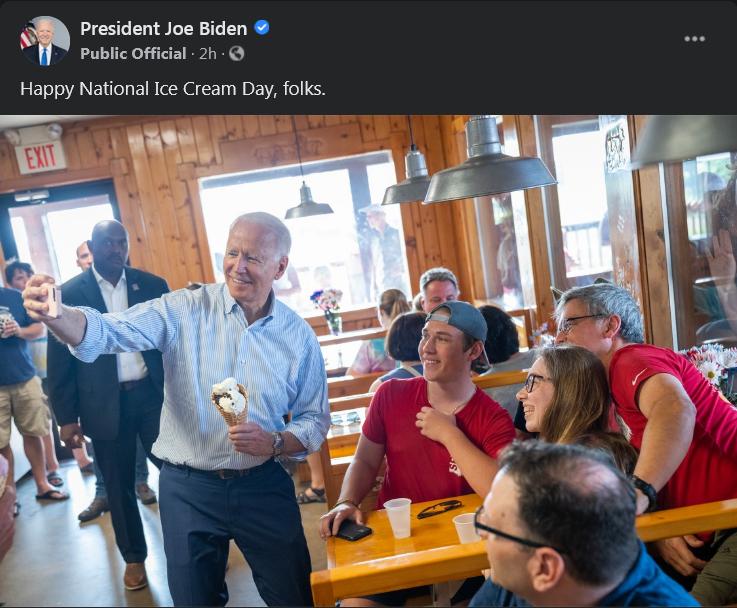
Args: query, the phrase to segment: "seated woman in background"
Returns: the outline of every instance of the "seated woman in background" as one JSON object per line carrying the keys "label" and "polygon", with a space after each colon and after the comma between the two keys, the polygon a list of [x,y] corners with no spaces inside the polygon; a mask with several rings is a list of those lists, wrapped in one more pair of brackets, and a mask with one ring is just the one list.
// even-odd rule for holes
{"label": "seated woman in background", "polygon": [[[511,317],[503,310],[494,306],[487,305],[478,307],[486,322],[488,330],[485,348],[491,367],[481,375],[500,372],[513,371],[528,369],[539,355],[534,349],[523,352],[519,352],[519,339],[516,327]],[[523,385],[519,384],[488,389],[484,389],[486,393],[506,409],[513,419],[518,406],[517,394]]]}
{"label": "seated woman in background", "polygon": [[380,377],[371,386],[368,392],[375,392],[381,383],[390,379],[405,379],[423,375],[423,368],[418,351],[426,316],[425,312],[407,312],[395,318],[389,329],[386,339],[386,349],[389,355],[400,365],[396,368]]}
{"label": "seated woman in background", "polygon": [[[385,349],[385,341],[382,337],[363,342],[353,362],[346,372],[346,375],[354,376],[367,374],[380,371],[388,371],[396,367],[396,363],[387,353]],[[405,294],[397,289],[388,289],[381,294],[377,307],[379,323],[386,329],[397,316],[410,310]]]}
{"label": "seated woman in background", "polygon": [[526,383],[517,395],[523,407],[527,430],[533,433],[539,433],[539,439],[553,443],[579,443],[606,451],[625,474],[631,474],[637,460],[637,452],[628,442],[625,434],[629,431],[621,420],[613,413],[606,371],[600,360],[588,350],[580,347],[565,345],[542,350],[530,369]]}

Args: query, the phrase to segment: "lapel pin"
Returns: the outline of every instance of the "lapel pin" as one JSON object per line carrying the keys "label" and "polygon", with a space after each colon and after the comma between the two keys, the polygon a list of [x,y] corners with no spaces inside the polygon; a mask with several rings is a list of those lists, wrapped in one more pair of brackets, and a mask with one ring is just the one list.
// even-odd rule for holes
{"label": "lapel pin", "polygon": [[133,291],[138,291],[140,289],[138,284],[137,283],[133,283],[132,286],[131,285]]}

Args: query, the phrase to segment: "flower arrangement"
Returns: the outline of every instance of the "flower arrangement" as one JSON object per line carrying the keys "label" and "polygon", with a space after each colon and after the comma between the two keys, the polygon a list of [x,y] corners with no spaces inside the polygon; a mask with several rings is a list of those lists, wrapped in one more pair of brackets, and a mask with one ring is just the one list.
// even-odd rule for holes
{"label": "flower arrangement", "polygon": [[330,332],[336,335],[340,333],[342,324],[342,320],[337,312],[340,307],[340,301],[344,292],[338,289],[329,288],[329,289],[320,290],[316,291],[310,296],[310,300],[315,304],[315,307],[321,309],[325,316]]}
{"label": "flower arrangement", "polygon": [[707,344],[680,351],[691,361],[708,381],[723,394],[730,403],[737,406],[737,392],[733,386],[733,379],[737,372],[737,348],[726,348],[719,344]]}

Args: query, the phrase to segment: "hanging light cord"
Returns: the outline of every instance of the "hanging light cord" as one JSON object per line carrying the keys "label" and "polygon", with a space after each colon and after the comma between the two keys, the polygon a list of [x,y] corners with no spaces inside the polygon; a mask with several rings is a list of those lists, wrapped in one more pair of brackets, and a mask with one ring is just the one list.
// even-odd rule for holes
{"label": "hanging light cord", "polygon": [[301,156],[299,140],[297,132],[295,117],[294,115],[291,115],[292,124],[295,138],[296,150],[297,155],[299,164],[300,171],[303,183],[304,183],[304,175]]}
{"label": "hanging light cord", "polygon": [[414,142],[414,138],[413,133],[411,117],[410,115],[407,115],[407,119],[409,128],[410,139],[411,143],[410,150],[414,151],[414,150],[418,149]]}

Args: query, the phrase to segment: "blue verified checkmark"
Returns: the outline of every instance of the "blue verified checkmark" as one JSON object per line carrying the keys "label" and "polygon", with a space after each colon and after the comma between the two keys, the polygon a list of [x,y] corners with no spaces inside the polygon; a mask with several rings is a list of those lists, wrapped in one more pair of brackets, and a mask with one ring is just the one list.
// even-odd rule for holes
{"label": "blue verified checkmark", "polygon": [[262,19],[255,22],[254,27],[255,32],[260,35],[264,35],[268,33],[270,29],[270,25],[268,21]]}

